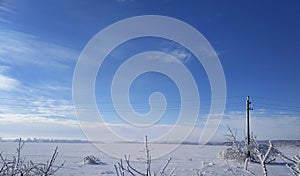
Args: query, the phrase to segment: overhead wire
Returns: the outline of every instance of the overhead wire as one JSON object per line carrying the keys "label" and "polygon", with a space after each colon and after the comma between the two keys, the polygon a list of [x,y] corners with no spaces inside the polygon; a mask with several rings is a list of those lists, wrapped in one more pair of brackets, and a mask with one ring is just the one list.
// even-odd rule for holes
{"label": "overhead wire", "polygon": [[[58,106],[64,106],[74,110],[81,110],[74,107],[71,100],[57,100],[53,99],[49,100],[45,99],[37,99],[20,97],[12,99],[5,97],[0,97],[0,101],[1,105],[0,111],[4,109],[16,110],[25,109],[34,111],[35,110],[45,109],[52,110],[58,110]],[[254,107],[270,110],[283,111],[295,113],[300,113],[300,106],[295,105],[291,105],[292,101],[291,100],[285,101],[273,98],[253,96],[254,102],[253,100]],[[125,108],[128,106],[123,106],[121,105],[117,106],[113,105],[112,101],[96,100],[98,108],[104,112],[127,111],[132,111]],[[161,108],[161,101],[156,101],[152,102],[153,108],[158,111],[166,110],[173,111],[181,109],[181,103],[180,99],[166,99],[167,109]],[[226,98],[226,108],[231,108],[239,106],[239,107],[243,107],[243,96],[230,96]],[[151,107],[147,101],[137,101],[135,100],[130,102],[130,103],[134,110],[143,111],[150,110]],[[211,103],[211,99],[200,98],[200,109],[210,109]],[[185,99],[184,102],[189,104],[189,107],[195,108],[197,99]],[[90,104],[79,104],[86,109],[82,109],[88,111]],[[216,105],[223,105],[217,101],[222,98],[214,98],[217,102]],[[61,110],[67,110],[62,108]]]}

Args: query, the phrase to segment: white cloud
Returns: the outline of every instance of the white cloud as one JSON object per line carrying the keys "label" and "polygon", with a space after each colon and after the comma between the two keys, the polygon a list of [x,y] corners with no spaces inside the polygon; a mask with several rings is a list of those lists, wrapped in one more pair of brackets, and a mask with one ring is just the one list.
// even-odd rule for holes
{"label": "white cloud", "polygon": [[63,119],[59,119],[43,117],[43,113],[42,115],[38,114],[22,114],[13,113],[9,114],[0,114],[0,120],[1,124],[15,124],[15,125],[19,123],[22,124],[53,124],[69,126],[77,126],[77,121],[75,120]]}
{"label": "white cloud", "polygon": [[83,136],[76,120],[60,119],[47,118],[39,116],[38,114],[1,114],[0,119],[1,137],[8,138],[20,138],[18,137],[27,138],[31,138],[35,137],[42,138],[61,138],[65,139],[70,138],[79,138],[83,139]]}
{"label": "white cloud", "polygon": [[3,75],[0,74],[0,90],[9,91],[10,91],[16,88],[20,84],[18,80],[11,78],[7,76]]}
{"label": "white cloud", "polygon": [[49,99],[41,97],[34,99],[30,99],[20,98],[16,97],[15,99],[7,99],[0,110],[0,125],[1,133],[2,137],[6,138],[19,137],[36,137],[59,138],[84,138],[79,127],[73,111],[73,107],[70,101],[64,100],[57,100]]}
{"label": "white cloud", "polygon": [[[0,114],[0,126],[2,134],[7,134],[11,136],[18,137],[25,135],[27,137],[46,137],[44,136],[55,138],[83,138],[83,134],[80,129],[78,121],[74,119],[61,119],[44,117],[37,114],[21,114],[14,113],[10,114]],[[94,135],[96,135],[91,138],[98,139],[103,142],[113,142],[110,134],[109,129],[125,138],[135,141],[143,141],[143,137],[147,134],[152,139],[158,138],[163,134],[165,134],[171,129],[173,125],[163,124],[157,124],[149,129],[136,127],[126,124],[105,124],[98,122],[81,122],[81,125],[85,126],[89,132]],[[259,140],[264,140],[268,139],[272,140],[279,139],[299,139],[299,129],[300,121],[299,117],[285,117],[275,120],[271,117],[263,118],[259,118],[253,117],[251,121],[252,130]],[[243,139],[245,128],[244,118],[236,117],[232,117],[230,118],[224,118],[219,127],[217,132],[212,140],[213,141],[224,141],[227,130],[227,125],[229,125],[232,129],[237,131],[239,140]],[[202,131],[202,127],[196,126],[192,134],[187,141],[194,142],[198,142]],[[173,134],[168,140],[159,142],[180,142],[176,134]],[[178,132],[189,129],[189,126],[179,126]],[[43,136],[38,135],[43,134]]]}
{"label": "white cloud", "polygon": [[[251,131],[256,135],[257,139],[262,140],[266,140],[271,139],[269,140],[280,139],[295,139],[293,140],[299,139],[300,129],[299,131],[300,121],[300,117],[296,115],[291,115],[287,116],[287,115],[279,117],[270,115],[263,109],[251,114],[250,117],[250,121]],[[240,140],[244,137],[246,130],[245,131],[246,125],[246,121],[245,112],[239,111],[235,111],[233,112],[229,112],[225,115],[213,140],[224,140],[225,138],[224,134],[227,132],[227,125],[238,133],[238,137]]]}

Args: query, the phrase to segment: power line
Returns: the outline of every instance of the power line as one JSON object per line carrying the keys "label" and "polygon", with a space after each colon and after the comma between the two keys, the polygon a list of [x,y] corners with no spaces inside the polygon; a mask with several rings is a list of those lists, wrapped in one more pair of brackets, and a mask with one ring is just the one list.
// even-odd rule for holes
{"label": "power line", "polygon": [[287,105],[279,104],[266,103],[262,102],[258,102],[259,105],[264,105],[274,107],[284,107],[293,108],[300,109],[300,106]]}
{"label": "power line", "polygon": [[[43,109],[52,110],[57,110],[61,111],[74,110],[74,108],[71,100],[66,100],[64,99],[60,100],[56,100],[50,99],[50,101],[46,99],[42,99],[22,98],[11,99],[6,97],[0,97],[0,100],[3,100],[0,111],[4,109],[17,110],[27,110],[31,111]],[[264,97],[258,97],[254,96],[259,100],[256,100],[254,106],[260,108],[280,111],[284,111],[298,113],[300,112],[300,106],[291,105],[283,102],[276,99]],[[113,105],[112,101],[101,101],[96,101],[98,108],[106,112],[124,111],[128,111],[123,105],[115,106]],[[242,96],[231,96],[227,97],[226,108],[231,109],[229,108],[243,107],[238,105],[242,104],[241,103],[240,98]],[[182,101],[173,99],[166,99],[167,106],[166,111],[170,110],[171,111],[180,110]],[[150,110],[151,106],[149,105],[147,101],[131,101],[130,103],[134,110]],[[205,110],[211,108],[211,99],[200,99],[200,109]],[[161,107],[160,109],[161,101],[156,101],[151,105],[158,111],[166,110]],[[192,103],[196,101],[196,99],[183,100],[184,103],[189,103],[189,107],[193,108],[198,106]],[[90,104],[79,104],[83,106],[88,110]],[[61,106],[67,107],[67,109],[59,108]],[[217,102],[216,105],[223,105]],[[213,100],[221,100],[217,98]],[[173,104],[177,102],[179,104]]]}
{"label": "power line", "polygon": [[290,100],[277,98],[264,97],[258,96],[253,96],[253,100],[254,98],[257,99],[269,101],[275,102],[290,103],[295,103],[295,101],[294,100]]}

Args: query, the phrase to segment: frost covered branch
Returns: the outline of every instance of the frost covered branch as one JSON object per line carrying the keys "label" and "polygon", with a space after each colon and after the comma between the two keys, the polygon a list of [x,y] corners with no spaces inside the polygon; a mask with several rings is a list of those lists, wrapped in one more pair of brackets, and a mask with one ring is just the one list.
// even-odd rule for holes
{"label": "frost covered branch", "polygon": [[270,140],[269,143],[269,147],[265,155],[263,154],[256,148],[256,152],[258,153],[258,157],[260,161],[261,166],[263,170],[264,176],[267,176],[268,175],[266,165],[266,160],[269,156],[270,153],[273,146]]}
{"label": "frost covered branch", "polygon": [[65,162],[64,162],[60,165],[58,167],[54,168],[54,163],[57,157],[58,153],[58,147],[56,147],[52,156],[49,162],[48,160],[46,164],[38,164],[34,167],[36,168],[35,173],[38,175],[48,176],[49,175],[54,175],[54,173],[58,171],[61,167],[62,168]]}
{"label": "frost covered branch", "polygon": [[300,174],[300,159],[299,155],[297,155],[292,158],[290,158],[286,156],[282,153],[280,154],[281,158],[283,158],[284,161],[287,160],[293,163],[291,164],[286,163],[286,167],[289,168],[290,172],[295,176],[299,176]]}

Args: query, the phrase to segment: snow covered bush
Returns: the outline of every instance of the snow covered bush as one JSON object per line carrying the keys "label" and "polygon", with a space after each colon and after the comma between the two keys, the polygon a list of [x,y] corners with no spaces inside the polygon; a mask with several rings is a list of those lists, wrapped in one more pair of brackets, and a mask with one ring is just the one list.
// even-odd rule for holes
{"label": "snow covered bush", "polygon": [[228,126],[228,134],[226,134],[226,136],[228,140],[231,144],[231,146],[220,153],[221,158],[231,161],[236,161],[242,163],[247,159],[247,155],[248,149],[250,152],[250,161],[259,163],[261,162],[260,157],[262,155],[266,156],[265,161],[266,164],[271,163],[269,162],[275,161],[276,157],[280,154],[280,151],[272,147],[271,146],[270,152],[266,155],[270,147],[270,143],[269,145],[261,143],[262,144],[258,144],[254,135],[252,134],[251,133],[250,140],[250,146],[246,145],[247,141],[246,137],[244,141],[238,141],[236,138],[236,133],[232,133],[234,132]]}
{"label": "snow covered bush", "polygon": [[[228,126],[228,134],[226,134],[227,139],[232,143],[231,147],[226,149],[220,153],[220,156],[227,161],[236,161],[240,163],[244,163],[244,171],[251,175],[257,175],[252,171],[248,170],[248,166],[249,162],[251,162],[260,163],[263,173],[264,176],[267,176],[268,174],[266,165],[271,162],[275,161],[276,157],[281,156],[282,154],[279,150],[275,149],[270,140],[268,145],[266,144],[258,144],[254,135],[252,134],[251,133],[250,139],[250,143],[251,144],[247,145],[247,138],[242,142],[238,141],[236,138],[236,133],[233,133],[231,129]],[[248,153],[249,151],[250,155],[249,157]]]}
{"label": "snow covered bush", "polygon": [[24,142],[23,142],[20,137],[18,144],[18,146],[15,157],[14,155],[12,159],[8,159],[3,156],[1,152],[0,155],[0,175],[3,176],[45,176],[54,175],[54,173],[62,167],[63,167],[64,163],[58,166],[54,166],[54,163],[58,154],[58,148],[57,146],[50,160],[45,163],[36,163],[32,161],[25,161],[25,156],[24,159],[21,155],[21,151],[24,145]]}
{"label": "snow covered bush", "polygon": [[232,161],[236,161],[241,163],[245,161],[247,157],[246,156],[246,147],[241,142],[236,139],[236,133],[232,133],[234,132],[228,126],[228,134],[225,135],[227,139],[231,144],[231,147],[230,147],[226,149],[220,153],[220,157],[226,160]]}
{"label": "snow covered bush", "polygon": [[103,162],[102,163],[100,159],[92,155],[88,156],[87,156],[82,160],[84,160],[84,164],[99,165],[105,165],[107,164]]}

